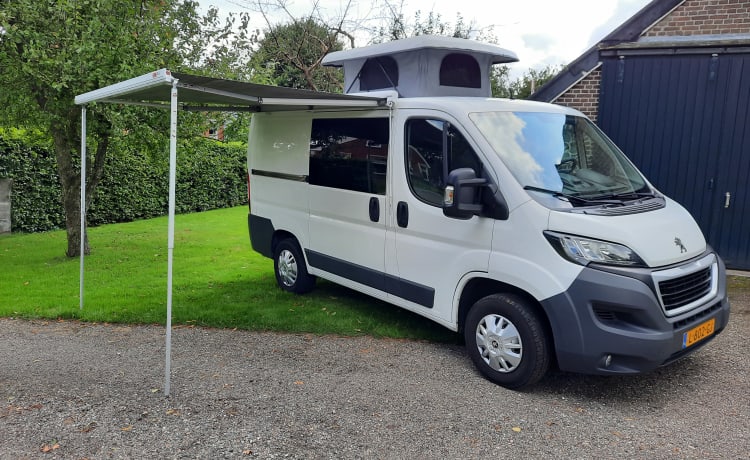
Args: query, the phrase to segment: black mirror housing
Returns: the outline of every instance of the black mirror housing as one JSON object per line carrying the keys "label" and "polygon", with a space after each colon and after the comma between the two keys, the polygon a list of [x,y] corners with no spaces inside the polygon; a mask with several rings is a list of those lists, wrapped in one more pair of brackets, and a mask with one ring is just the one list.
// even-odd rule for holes
{"label": "black mirror housing", "polygon": [[443,212],[445,216],[461,219],[468,219],[476,215],[481,214],[483,207],[481,201],[480,187],[485,187],[489,182],[483,178],[477,178],[475,171],[470,168],[460,168],[450,172],[447,179],[447,184],[444,191]]}

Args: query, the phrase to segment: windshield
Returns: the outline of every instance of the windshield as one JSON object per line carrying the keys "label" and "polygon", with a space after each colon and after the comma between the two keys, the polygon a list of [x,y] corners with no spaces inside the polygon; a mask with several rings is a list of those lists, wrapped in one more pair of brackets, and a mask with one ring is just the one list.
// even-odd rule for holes
{"label": "windshield", "polygon": [[530,112],[478,112],[468,115],[517,179],[526,189],[563,196],[586,198],[574,204],[584,204],[592,199],[604,199],[650,192],[643,177],[615,146],[587,118],[562,114]]}

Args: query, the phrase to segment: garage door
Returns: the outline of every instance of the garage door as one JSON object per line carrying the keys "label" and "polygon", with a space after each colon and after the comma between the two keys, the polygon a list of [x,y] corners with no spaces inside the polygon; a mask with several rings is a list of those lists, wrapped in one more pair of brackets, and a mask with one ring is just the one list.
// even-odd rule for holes
{"label": "garage door", "polygon": [[598,124],[609,135],[660,190],[686,207],[698,221],[709,242],[720,254],[731,268],[750,269],[750,189],[747,184],[750,176],[750,54],[730,54],[636,55],[608,57],[603,59]]}

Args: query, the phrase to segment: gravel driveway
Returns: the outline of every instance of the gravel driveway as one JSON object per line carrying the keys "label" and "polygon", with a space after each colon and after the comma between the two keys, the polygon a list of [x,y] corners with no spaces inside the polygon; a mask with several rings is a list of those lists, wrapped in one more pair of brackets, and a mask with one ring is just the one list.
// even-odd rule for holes
{"label": "gravel driveway", "polygon": [[747,291],[732,298],[732,316],[727,330],[699,352],[664,369],[639,377],[598,377],[554,373],[527,392],[513,392],[492,384],[477,375],[462,347],[410,341],[179,328],[173,331],[171,397],[164,398],[164,327],[151,326],[115,326],[0,319],[0,459],[45,458],[547,458],[750,458],[750,359],[747,352],[750,329],[750,296]]}

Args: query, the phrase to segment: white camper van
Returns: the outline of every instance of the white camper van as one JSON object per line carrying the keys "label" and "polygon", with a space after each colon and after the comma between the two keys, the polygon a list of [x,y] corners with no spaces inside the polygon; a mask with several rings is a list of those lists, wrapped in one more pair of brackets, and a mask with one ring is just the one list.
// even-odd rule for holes
{"label": "white camper van", "polygon": [[591,121],[576,110],[550,104],[490,98],[489,75],[492,64],[516,61],[515,55],[505,49],[464,39],[425,36],[329,54],[323,63],[344,68],[346,93],[367,96],[366,103],[256,113],[252,118],[248,157],[250,202],[249,225],[253,249],[273,259],[279,287],[301,295],[313,288],[317,276],[355,289],[419,314],[464,335],[468,354],[483,375],[508,389],[536,383],[553,364],[566,371],[597,374],[628,374],[654,370],[698,349],[723,330],[729,318],[724,263],[706,242],[697,224],[684,208],[659,192]]}

